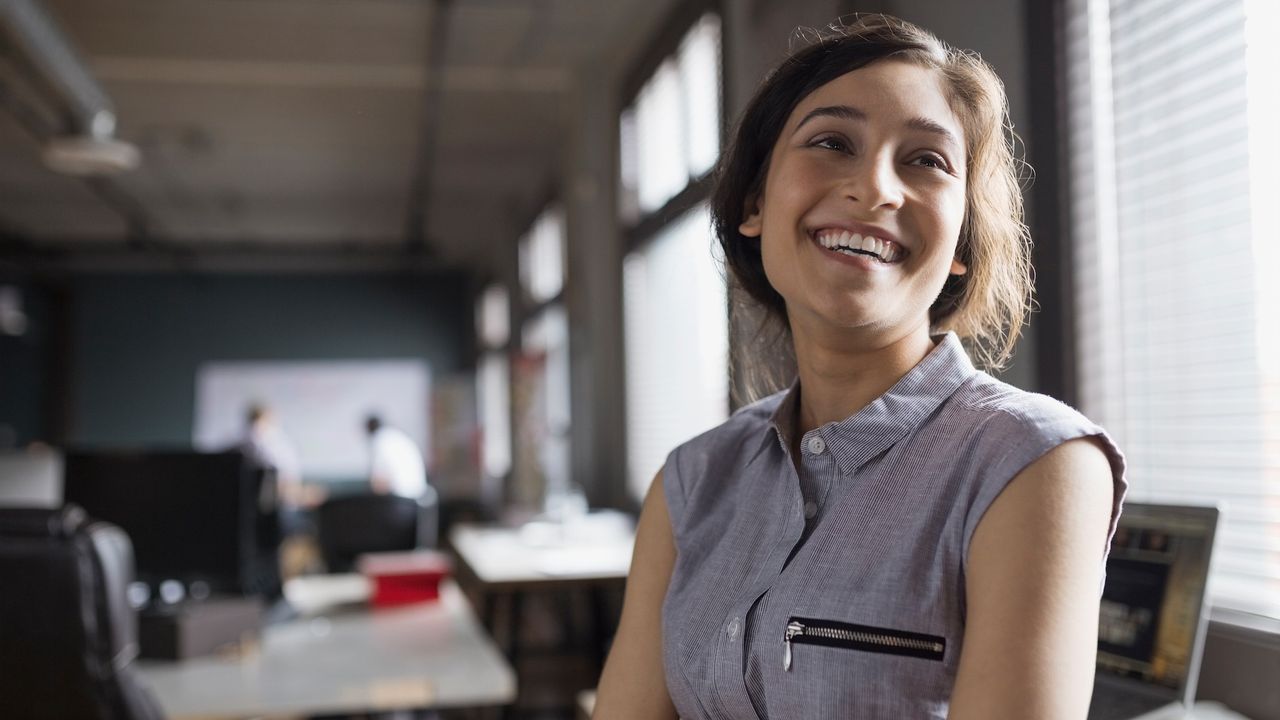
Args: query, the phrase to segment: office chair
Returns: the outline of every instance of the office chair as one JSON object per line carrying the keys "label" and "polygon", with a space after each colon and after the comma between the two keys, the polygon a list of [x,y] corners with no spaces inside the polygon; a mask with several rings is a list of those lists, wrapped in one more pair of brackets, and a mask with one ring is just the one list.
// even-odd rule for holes
{"label": "office chair", "polygon": [[345,572],[351,570],[358,555],[363,553],[408,550],[419,548],[434,548],[436,544],[437,503],[435,493],[428,488],[428,493],[420,500],[393,495],[366,494],[334,498],[326,501],[317,508],[317,540],[328,572]]}
{"label": "office chair", "polygon": [[91,521],[80,507],[70,505],[58,509],[0,508],[0,636],[0,694],[6,717],[30,719],[162,720],[163,714],[153,697],[139,685],[131,664],[138,651],[136,615],[126,600],[127,585],[133,580],[132,548],[126,533],[111,524]]}

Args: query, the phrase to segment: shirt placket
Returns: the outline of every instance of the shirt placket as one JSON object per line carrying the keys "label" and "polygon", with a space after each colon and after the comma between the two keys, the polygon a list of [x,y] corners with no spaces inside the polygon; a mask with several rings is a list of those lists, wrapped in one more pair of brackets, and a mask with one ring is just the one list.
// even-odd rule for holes
{"label": "shirt placket", "polygon": [[[790,458],[786,459],[780,485],[790,482],[792,502],[786,512],[780,535],[750,594],[730,610],[719,639],[717,657],[717,685],[725,691],[719,694],[729,718],[759,717],[745,684],[747,651],[756,635],[773,633],[774,628],[756,626],[754,609],[763,595],[775,592],[774,588],[786,569],[789,560],[821,514],[825,498],[838,469],[826,441],[819,430],[814,430],[802,439],[800,464],[798,477]],[[782,603],[792,602],[790,598],[773,598]],[[782,629],[777,628],[780,641]]]}
{"label": "shirt placket", "polygon": [[[714,679],[721,717],[726,719],[758,718],[746,686],[746,654],[751,632],[749,616],[758,599],[772,587],[785,564],[791,547],[801,539],[804,527],[802,500],[794,467],[785,455],[773,475],[779,479],[774,486],[777,494],[767,499],[762,498],[761,506],[785,508],[777,523],[777,539],[748,592],[731,606],[722,623],[722,630],[717,634]],[[771,524],[763,523],[765,529]]]}

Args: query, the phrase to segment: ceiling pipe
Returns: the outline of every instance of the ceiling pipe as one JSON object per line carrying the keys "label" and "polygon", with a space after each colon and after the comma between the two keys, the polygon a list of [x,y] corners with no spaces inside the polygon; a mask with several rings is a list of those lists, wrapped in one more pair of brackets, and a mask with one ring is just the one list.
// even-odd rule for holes
{"label": "ceiling pipe", "polygon": [[0,0],[0,20],[28,62],[57,93],[69,112],[69,133],[54,136],[44,147],[44,161],[55,171],[76,175],[97,175],[117,173],[135,168],[139,160],[138,150],[133,145],[114,139],[116,116],[112,102],[53,20],[37,0]]}
{"label": "ceiling pipe", "polygon": [[419,143],[411,177],[405,227],[405,248],[412,253],[422,253],[428,250],[427,233],[427,209],[431,200],[433,176],[440,121],[442,115],[440,99],[444,65],[447,58],[448,27],[452,0],[435,0],[430,18],[431,25],[426,56],[426,70],[421,119],[419,129]]}

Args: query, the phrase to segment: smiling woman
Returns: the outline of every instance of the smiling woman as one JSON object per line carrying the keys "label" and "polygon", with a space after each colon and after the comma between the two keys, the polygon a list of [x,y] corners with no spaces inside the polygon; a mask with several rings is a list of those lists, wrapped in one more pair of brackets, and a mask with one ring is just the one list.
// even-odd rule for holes
{"label": "smiling woman", "polygon": [[775,69],[750,102],[718,170],[711,209],[728,266],[740,285],[783,324],[794,350],[799,375],[790,388],[742,409],[724,424],[675,448],[653,482],[642,513],[621,625],[603,676],[596,715],[602,718],[1081,718],[1089,706],[1102,572],[1126,486],[1122,455],[1102,428],[1057,401],[1010,387],[972,366],[962,338],[992,366],[1006,358],[1023,322],[1030,291],[1027,246],[1002,86],[990,68],[974,54],[953,50],[916,26],[885,16],[865,16],[822,34]]}

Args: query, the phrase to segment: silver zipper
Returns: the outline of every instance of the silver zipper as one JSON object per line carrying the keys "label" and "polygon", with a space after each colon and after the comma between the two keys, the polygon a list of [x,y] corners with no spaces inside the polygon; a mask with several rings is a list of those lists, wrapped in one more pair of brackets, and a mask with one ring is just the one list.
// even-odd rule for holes
{"label": "silver zipper", "polygon": [[945,647],[942,642],[903,637],[891,634],[848,630],[841,628],[810,625],[794,620],[788,623],[784,636],[784,657],[783,661],[784,671],[789,671],[792,664],[792,641],[797,637],[803,636],[818,637],[890,648],[905,649],[942,654]]}

